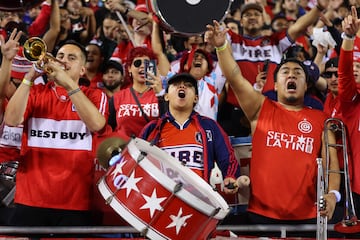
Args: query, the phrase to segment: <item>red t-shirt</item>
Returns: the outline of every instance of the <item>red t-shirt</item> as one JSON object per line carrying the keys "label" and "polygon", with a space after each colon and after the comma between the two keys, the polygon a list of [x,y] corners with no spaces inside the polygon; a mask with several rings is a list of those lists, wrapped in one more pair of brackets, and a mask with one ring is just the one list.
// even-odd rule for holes
{"label": "red t-shirt", "polygon": [[260,113],[255,131],[253,135],[252,156],[250,163],[251,194],[249,202],[248,210],[257,214],[274,219],[289,220],[300,220],[316,218],[316,208],[315,204],[316,200],[317,166],[316,159],[320,154],[322,142],[322,134],[326,117],[323,112],[305,107],[299,111],[292,111],[286,109],[276,102],[266,99],[263,105]]}

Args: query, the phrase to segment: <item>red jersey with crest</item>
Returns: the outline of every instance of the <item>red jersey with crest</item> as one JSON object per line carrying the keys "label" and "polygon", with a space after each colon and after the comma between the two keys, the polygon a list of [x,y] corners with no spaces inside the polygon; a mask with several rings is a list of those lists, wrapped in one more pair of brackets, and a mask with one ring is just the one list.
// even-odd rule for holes
{"label": "red jersey with crest", "polygon": [[257,214],[274,219],[285,220],[302,220],[316,218],[316,197],[317,167],[316,158],[320,155],[322,143],[321,139],[326,116],[323,112],[304,107],[301,111],[292,111],[286,109],[276,102],[266,99],[261,110],[253,137],[252,157],[250,163],[251,194],[249,202],[248,210]]}
{"label": "red jersey with crest", "polygon": [[[129,87],[129,88],[123,89],[115,93],[113,97],[116,114],[116,118],[117,126],[115,130],[121,137],[128,139],[133,135],[138,136],[143,127],[147,124],[147,122],[134,98]],[[149,121],[153,120],[158,118],[160,113],[159,110],[158,100],[153,89],[149,89],[141,94],[134,91],[141,105],[143,110],[148,117]]]}
{"label": "red jersey with crest", "polygon": [[[201,177],[204,178],[204,170],[203,149],[203,145],[201,142],[201,135],[199,129],[197,129],[195,122],[189,120],[183,124],[185,125],[178,125],[174,127],[172,122],[166,122],[160,134],[159,142],[157,146],[164,150],[177,159],[187,167],[191,169]],[[178,137],[181,136],[181,138]]]}
{"label": "red jersey with crest", "polygon": [[[67,91],[63,88],[54,86],[53,81],[45,85],[35,85],[31,89],[24,117],[24,128],[21,152],[22,157],[17,174],[15,202],[30,206],[59,209],[76,210],[88,210],[90,206],[94,165],[93,142],[92,134],[80,118],[75,107],[67,95]],[[107,96],[100,90],[91,89],[84,87],[80,87],[84,93],[103,115],[107,115]]]}
{"label": "red jersey with crest", "polygon": [[[263,69],[265,60],[270,60],[267,73],[267,79],[262,92],[266,92],[274,89],[274,84],[273,75],[275,69],[280,62],[283,54],[293,43],[288,37],[285,31],[273,34],[270,36],[262,36],[255,38],[251,38],[247,36],[240,35],[233,32],[229,31],[233,55],[239,66],[245,79],[246,79],[253,85],[256,81],[256,76],[258,75],[259,71]],[[237,100],[231,88],[229,90],[227,97],[227,102],[239,107]]]}

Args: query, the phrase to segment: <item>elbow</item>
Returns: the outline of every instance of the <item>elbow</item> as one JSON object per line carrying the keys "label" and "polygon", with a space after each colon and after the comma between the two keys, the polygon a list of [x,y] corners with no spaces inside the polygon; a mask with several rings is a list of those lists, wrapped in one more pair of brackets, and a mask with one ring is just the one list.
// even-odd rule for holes
{"label": "elbow", "polygon": [[104,129],[105,125],[106,125],[106,121],[104,117],[102,119],[96,122],[90,127],[89,128],[90,131],[93,132],[98,132]]}

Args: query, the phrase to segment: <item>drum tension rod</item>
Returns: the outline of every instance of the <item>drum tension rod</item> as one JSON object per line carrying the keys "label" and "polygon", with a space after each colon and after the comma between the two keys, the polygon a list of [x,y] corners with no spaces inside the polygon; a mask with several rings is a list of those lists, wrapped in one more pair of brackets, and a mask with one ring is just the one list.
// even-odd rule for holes
{"label": "drum tension rod", "polygon": [[215,208],[211,214],[211,217],[214,217],[217,213],[218,215],[218,212],[222,209],[220,208]]}

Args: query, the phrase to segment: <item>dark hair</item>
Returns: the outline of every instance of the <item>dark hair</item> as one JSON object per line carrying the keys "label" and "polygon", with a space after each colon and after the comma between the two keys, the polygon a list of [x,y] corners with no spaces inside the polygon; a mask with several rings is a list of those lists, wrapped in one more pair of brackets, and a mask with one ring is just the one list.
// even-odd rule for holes
{"label": "dark hair", "polygon": [[68,40],[66,41],[60,45],[58,49],[57,50],[57,51],[61,48],[66,45],[74,45],[78,47],[80,49],[84,59],[86,62],[87,57],[87,53],[85,47],[81,44],[78,42],[74,40]]}
{"label": "dark hair", "polygon": [[154,59],[157,60],[157,57],[154,52],[150,49],[146,47],[135,47],[129,51],[126,58],[125,64],[125,68],[124,85],[128,85],[132,84],[132,78],[129,73],[128,67],[131,66],[131,65],[133,61],[136,57],[141,57],[146,56],[150,58],[150,59]]}
{"label": "dark hair", "polygon": [[[208,75],[212,72],[214,67],[213,66],[213,60],[210,54],[206,51],[202,49],[196,49],[195,52],[198,52],[204,55],[208,63],[208,70],[206,75]],[[184,53],[180,60],[180,67],[179,72],[186,72],[184,68],[185,68],[185,63],[186,65],[191,51],[186,51],[188,52]],[[190,70],[189,68],[188,72]]]}
{"label": "dark hair", "polygon": [[302,62],[295,58],[283,58],[280,64],[279,63],[274,71],[274,82],[278,81],[277,80],[277,75],[282,65],[286,64],[284,63],[292,62],[298,64],[302,68],[305,73],[306,82],[308,82],[309,79],[308,72],[307,68]]}

